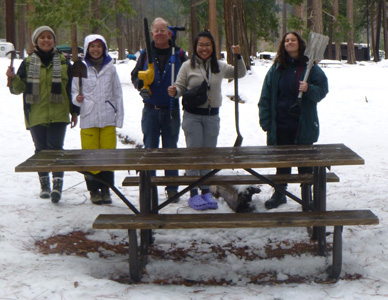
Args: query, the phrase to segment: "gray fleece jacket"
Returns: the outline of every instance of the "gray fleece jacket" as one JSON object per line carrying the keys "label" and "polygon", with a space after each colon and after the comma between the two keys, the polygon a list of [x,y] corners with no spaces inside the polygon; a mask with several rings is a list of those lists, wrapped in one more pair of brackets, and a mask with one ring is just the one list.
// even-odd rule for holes
{"label": "gray fleece jacket", "polygon": [[[181,97],[184,91],[191,89],[196,86],[198,86],[203,82],[206,72],[203,65],[202,61],[198,58],[198,62],[193,70],[190,64],[190,60],[188,60],[182,64],[182,66],[179,71],[175,84],[177,90],[177,94],[175,98]],[[210,107],[217,108],[221,106],[222,102],[221,88],[222,78],[234,78],[234,67],[222,61],[218,61],[220,72],[216,74],[210,72],[210,90],[208,94],[210,101]],[[246,75],[246,68],[243,59],[238,59],[238,77],[241,78]],[[198,107],[201,108],[208,108],[209,104],[206,103]],[[210,57],[205,63],[207,69],[210,64]]]}

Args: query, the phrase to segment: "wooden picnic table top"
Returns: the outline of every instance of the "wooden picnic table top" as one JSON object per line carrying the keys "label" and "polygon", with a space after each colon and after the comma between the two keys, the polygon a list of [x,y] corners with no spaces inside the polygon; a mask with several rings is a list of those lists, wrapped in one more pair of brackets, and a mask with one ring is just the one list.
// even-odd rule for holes
{"label": "wooden picnic table top", "polygon": [[87,150],[46,150],[34,155],[15,168],[15,172],[81,171],[137,170],[200,169],[239,169],[285,167],[327,167],[337,165],[363,165],[365,160],[343,144],[317,144],[312,145],[272,146],[217,147],[213,148],[141,149],[109,149]]}

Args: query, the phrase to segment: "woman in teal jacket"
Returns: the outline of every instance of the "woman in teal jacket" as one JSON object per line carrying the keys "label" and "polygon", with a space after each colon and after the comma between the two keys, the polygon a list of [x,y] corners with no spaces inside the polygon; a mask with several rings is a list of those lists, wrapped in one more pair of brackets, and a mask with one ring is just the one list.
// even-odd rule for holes
{"label": "woman in teal jacket", "polygon": [[[302,38],[295,31],[285,34],[279,46],[277,54],[274,63],[266,75],[263,85],[260,99],[258,104],[259,110],[260,125],[267,134],[267,145],[312,144],[318,140],[319,134],[319,123],[317,109],[317,103],[323,99],[328,92],[328,83],[327,78],[322,70],[318,65],[314,65],[310,72],[307,82],[302,81],[306,72],[308,58],[304,56],[306,45]],[[275,208],[282,204],[286,203],[286,196],[279,191],[275,191],[271,198],[264,203],[267,209]],[[277,168],[277,174],[291,174],[291,168]],[[303,92],[302,100],[300,106],[294,111],[299,92]],[[298,168],[299,173],[312,173],[312,168]],[[288,185],[283,185],[284,189]]]}
{"label": "woman in teal jacket", "polygon": [[[32,35],[32,42],[34,46],[34,52],[25,59],[21,64],[16,75],[12,67],[8,68],[6,75],[12,79],[10,89],[11,93],[15,94],[19,94],[23,93],[25,120],[26,128],[30,131],[35,147],[35,153],[45,150],[62,150],[67,126],[70,122],[73,128],[76,124],[79,110],[80,109],[73,107],[71,100],[71,73],[70,64],[66,59],[55,47],[55,34],[52,28],[45,26],[41,26],[34,31]],[[51,198],[52,203],[57,203],[61,198],[63,182],[63,172],[53,172],[53,186],[51,191],[49,173],[45,172],[38,172],[41,185],[40,198]]]}

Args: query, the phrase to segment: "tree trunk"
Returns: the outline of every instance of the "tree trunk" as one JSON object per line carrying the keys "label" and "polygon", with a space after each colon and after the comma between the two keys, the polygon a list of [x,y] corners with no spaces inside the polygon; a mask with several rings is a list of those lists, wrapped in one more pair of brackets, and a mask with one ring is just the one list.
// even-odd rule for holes
{"label": "tree trunk", "polygon": [[116,24],[118,32],[117,38],[118,50],[118,59],[120,60],[124,60],[126,57],[125,49],[124,34],[124,25],[123,18],[122,14],[118,13],[116,13]]}
{"label": "tree trunk", "polygon": [[323,26],[322,7],[322,0],[314,0],[313,3],[313,31],[320,34],[323,34]]}
{"label": "tree trunk", "polygon": [[250,39],[250,55],[256,57],[257,57],[257,51],[258,53],[257,44],[257,33],[255,29],[254,28],[251,32]]}
{"label": "tree trunk", "polygon": [[332,60],[333,58],[333,20],[331,17],[329,21],[329,26],[328,30],[329,40],[327,48],[327,59]]}
{"label": "tree trunk", "polygon": [[208,1],[209,19],[209,28],[214,38],[216,46],[217,56],[218,60],[220,57],[220,52],[221,52],[219,40],[218,35],[217,21],[216,10],[216,5],[217,1],[215,0],[210,0]]}
{"label": "tree trunk", "polygon": [[[28,40],[28,44],[27,53],[30,54],[33,52],[34,47],[31,40],[32,31],[30,27],[28,25],[28,29],[27,36],[29,37]],[[35,13],[35,7],[31,4],[28,2],[27,1],[27,6],[28,16],[30,16]]]}
{"label": "tree trunk", "polygon": [[376,11],[376,23],[375,27],[376,31],[375,35],[376,35],[375,39],[374,60],[376,62],[380,61],[379,48],[380,50],[380,43],[381,25],[381,14],[382,6],[381,8],[381,4],[380,0],[377,4]]}
{"label": "tree trunk", "polygon": [[313,31],[313,14],[314,16],[313,9],[313,0],[307,0],[307,28],[312,31]]}
{"label": "tree trunk", "polygon": [[287,32],[287,7],[286,0],[283,0],[282,3],[282,36],[284,36]]}
{"label": "tree trunk", "polygon": [[[249,45],[247,35],[246,22],[245,18],[244,1],[242,0],[224,0],[224,8],[225,30],[226,42],[227,60],[228,64],[233,64],[233,57],[231,49],[233,42],[233,26],[237,26],[238,30],[236,31],[239,33],[238,40],[239,44],[241,47],[242,56],[246,65],[246,69],[250,70],[250,64]],[[238,15],[237,20],[233,20],[233,6],[236,6]]]}
{"label": "tree trunk", "polygon": [[[131,53],[135,53],[141,49],[145,46],[144,39],[143,18],[145,14],[144,11],[144,4],[142,0],[136,0],[133,6],[134,10],[138,13],[136,15],[132,15],[127,21],[128,25],[128,35],[129,37],[127,43],[130,46],[127,46]],[[154,20],[148,20],[150,24]]]}
{"label": "tree trunk", "polygon": [[234,6],[233,0],[224,0],[224,12],[225,40],[225,44],[227,55],[227,63],[229,64],[233,64],[233,58],[231,54],[231,48],[233,40],[233,4]]}
{"label": "tree trunk", "polygon": [[24,16],[26,16],[26,4],[21,4],[20,3],[19,8],[18,35],[18,39],[17,48],[16,48],[19,53],[19,57],[23,59],[24,57],[24,51],[26,44],[26,34],[27,26],[26,21]]}
{"label": "tree trunk", "polygon": [[14,44],[15,46],[16,42],[15,23],[15,10],[14,0],[7,0],[5,1],[6,19],[6,41]]}
{"label": "tree trunk", "polygon": [[131,25],[129,16],[127,16],[122,20],[123,24],[123,28],[124,42],[125,47],[128,51],[128,53],[133,53],[132,44],[132,34],[131,36],[132,27]]}
{"label": "tree trunk", "polygon": [[[101,19],[100,12],[100,8],[101,0],[95,0],[93,4],[93,15],[96,20],[100,20]],[[101,34],[101,29],[97,25],[92,28],[92,33],[95,34]]]}
{"label": "tree trunk", "polygon": [[351,28],[349,34],[348,33],[347,52],[347,63],[350,64],[355,64],[356,62],[355,56],[354,41],[354,19],[353,4],[353,0],[347,0],[347,17]]}
{"label": "tree trunk", "polygon": [[[295,5],[294,8],[294,16],[302,20],[304,20],[304,7],[305,7],[304,3],[299,4],[301,5]],[[301,35],[302,35],[302,29],[297,29],[296,32]]]}
{"label": "tree trunk", "polygon": [[188,50],[192,55],[193,51],[193,47],[196,35],[199,33],[199,22],[197,16],[197,11],[196,0],[190,0],[191,7],[190,12],[190,24],[191,32],[190,30],[191,39],[191,43],[189,43],[189,48]]}
{"label": "tree trunk", "polygon": [[387,59],[388,57],[388,41],[387,24],[387,13],[386,4],[386,0],[381,0],[382,9],[383,25],[383,31],[384,43],[385,59]]}
{"label": "tree trunk", "polygon": [[[342,59],[341,47],[340,40],[339,42],[336,38],[335,43],[335,59],[341,61]],[[333,12],[335,19],[336,23],[338,21],[339,9],[339,4],[338,0],[334,0],[333,5]],[[337,35],[340,29],[339,30],[338,25],[336,28],[335,35]]]}
{"label": "tree trunk", "polygon": [[376,53],[376,6],[374,2],[373,1],[370,5],[370,9],[371,27],[372,45],[373,61],[379,61],[378,60],[378,59],[376,60],[376,55],[378,55],[378,53]]}
{"label": "tree trunk", "polygon": [[367,29],[366,27],[367,33],[367,41],[368,55],[369,61],[370,59],[370,48],[371,50],[370,43],[370,7],[369,0],[367,0],[367,9],[366,13],[367,19]]}

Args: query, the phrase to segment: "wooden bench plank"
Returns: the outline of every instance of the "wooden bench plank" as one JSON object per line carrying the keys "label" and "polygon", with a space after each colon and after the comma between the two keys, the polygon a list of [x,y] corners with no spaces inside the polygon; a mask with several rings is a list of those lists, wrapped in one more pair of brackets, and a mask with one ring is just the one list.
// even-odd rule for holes
{"label": "wooden bench plank", "polygon": [[[236,185],[245,184],[249,185],[256,184],[264,184],[261,180],[252,175],[215,175],[204,182],[204,184],[213,185]],[[165,177],[159,176],[153,176],[151,179],[152,184],[156,186],[181,185],[188,185],[201,178],[198,176],[176,176],[178,177],[170,176]],[[276,183],[302,183],[313,184],[313,174],[292,174],[290,175],[265,175],[267,178]],[[123,186],[139,186],[139,176],[126,176],[122,183]],[[339,182],[340,178],[333,172],[328,172],[326,178],[328,182]]]}
{"label": "wooden bench plank", "polygon": [[255,213],[215,214],[169,214],[147,215],[109,214],[103,214],[99,215],[93,224],[93,229],[178,229],[223,228],[243,228],[276,227],[298,227],[321,226],[367,225],[374,225],[379,223],[378,217],[369,210],[349,210],[347,211],[302,212]]}

